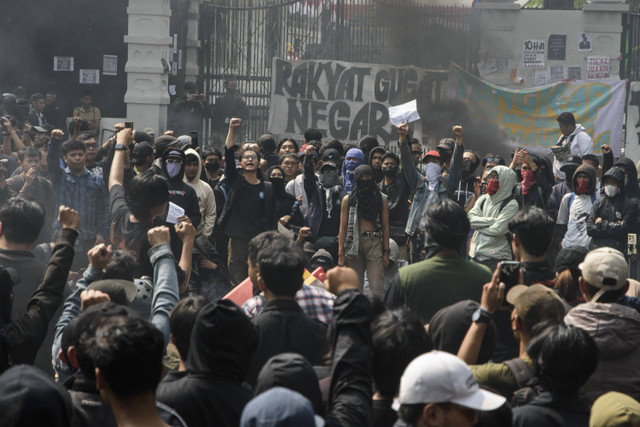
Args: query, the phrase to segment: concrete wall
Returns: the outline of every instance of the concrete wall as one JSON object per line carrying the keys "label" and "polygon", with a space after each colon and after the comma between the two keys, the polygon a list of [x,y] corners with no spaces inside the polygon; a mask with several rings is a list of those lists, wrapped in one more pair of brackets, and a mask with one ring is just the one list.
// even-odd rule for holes
{"label": "concrete wall", "polygon": [[[479,9],[480,47],[479,55],[480,63],[480,72],[483,79],[499,85],[515,89],[522,89],[536,86],[536,71],[549,71],[551,66],[564,66],[564,77],[567,78],[567,67],[580,67],[583,81],[587,76],[587,56],[609,56],[611,78],[619,79],[620,40],[622,31],[621,14],[629,8],[623,4],[599,3],[587,4],[584,10],[534,10],[520,9],[519,5],[512,3],[481,3],[477,4]],[[523,66],[523,43],[527,40],[541,40],[548,44],[550,34],[566,35],[566,53],[565,60],[549,60],[545,57],[545,68],[527,68]],[[578,52],[578,35],[586,32],[591,38],[592,52]],[[512,71],[517,70],[518,83],[512,82]],[[552,79],[547,82],[553,82],[561,79]]]}
{"label": "concrete wall", "polygon": [[[628,11],[628,6],[618,2],[599,1],[586,4],[583,10],[533,10],[521,9],[517,3],[488,3],[482,2],[478,4],[480,40],[479,59],[479,69],[481,77],[485,80],[501,86],[513,89],[523,89],[538,86],[541,82],[536,80],[536,72],[549,73],[551,67],[563,66],[564,78],[569,78],[568,67],[579,67],[582,81],[587,79],[587,56],[601,56],[609,58],[611,79],[619,79],[619,71],[621,54],[622,14]],[[545,56],[544,68],[529,68],[523,66],[523,45],[526,40],[543,40],[548,48],[550,34],[566,35],[566,50],[565,60],[550,60]],[[636,123],[640,123],[638,106],[628,107],[626,139],[624,143],[625,155],[636,161],[640,159],[640,127],[636,128]],[[592,50],[588,52],[579,51],[578,38],[581,33],[587,33],[591,37]],[[632,82],[631,86],[632,90],[640,90],[640,82]],[[549,78],[546,83],[551,83],[561,80]]]}

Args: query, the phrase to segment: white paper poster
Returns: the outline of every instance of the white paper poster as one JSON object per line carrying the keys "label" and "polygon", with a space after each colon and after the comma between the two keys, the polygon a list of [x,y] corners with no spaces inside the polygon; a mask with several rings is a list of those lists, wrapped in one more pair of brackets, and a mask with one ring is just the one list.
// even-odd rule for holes
{"label": "white paper poster", "polygon": [[579,33],[578,36],[578,51],[581,52],[587,52],[592,50],[592,43],[591,38],[588,34],[584,33]]}
{"label": "white paper poster", "polygon": [[110,75],[115,76],[117,75],[118,57],[115,55],[103,55],[103,75]]}
{"label": "white paper poster", "polygon": [[176,224],[178,223],[178,219],[185,215],[185,210],[179,206],[171,202],[169,202],[168,211],[166,219],[167,222],[172,224]]}
{"label": "white paper poster", "polygon": [[565,79],[564,69],[564,65],[558,65],[556,66],[550,66],[549,69],[549,77],[550,81],[556,81]]}
{"label": "white paper poster", "polygon": [[67,72],[74,71],[74,57],[64,56],[54,56],[54,71]]}
{"label": "white paper poster", "polygon": [[606,79],[610,78],[610,64],[609,57],[599,56],[588,56],[587,59],[587,80],[602,79]]}
{"label": "white paper poster", "polygon": [[546,70],[536,70],[535,73],[535,86],[541,86],[546,85],[549,81],[549,71],[545,69]]}
{"label": "white paper poster", "polygon": [[79,78],[79,84],[99,84],[99,76],[100,74],[98,69],[80,69]]}
{"label": "white paper poster", "polygon": [[530,68],[542,68],[545,66],[546,50],[546,44],[544,40],[526,40],[523,44],[523,66]]}
{"label": "white paper poster", "polygon": [[389,107],[389,116],[390,122],[394,125],[398,125],[402,122],[408,123],[420,120],[420,117],[417,110],[417,102],[418,101],[414,100],[397,106]]}

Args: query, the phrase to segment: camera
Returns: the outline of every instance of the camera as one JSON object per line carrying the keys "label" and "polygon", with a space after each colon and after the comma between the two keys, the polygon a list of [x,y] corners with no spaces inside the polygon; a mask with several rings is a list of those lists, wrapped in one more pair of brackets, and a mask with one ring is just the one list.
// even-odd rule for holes
{"label": "camera", "polygon": [[14,128],[15,128],[17,124],[17,120],[13,116],[8,115],[0,117],[0,131],[4,133],[6,133],[8,130],[5,124],[5,119],[9,121]]}

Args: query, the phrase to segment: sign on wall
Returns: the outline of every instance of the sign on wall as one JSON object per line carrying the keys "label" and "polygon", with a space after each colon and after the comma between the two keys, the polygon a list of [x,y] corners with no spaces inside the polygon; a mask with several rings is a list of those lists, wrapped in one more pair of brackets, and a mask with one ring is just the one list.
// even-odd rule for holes
{"label": "sign on wall", "polygon": [[534,152],[549,153],[549,147],[557,142],[559,135],[557,116],[564,111],[571,111],[576,117],[577,122],[583,125],[594,142],[594,152],[600,152],[600,145],[609,144],[616,155],[620,155],[625,97],[625,81],[615,80],[564,81],[541,87],[521,90],[511,90],[488,83],[468,73],[456,65],[452,65],[447,84],[447,96],[465,103],[476,120],[492,122],[502,130],[505,144],[509,144],[512,150],[515,146],[525,147]]}
{"label": "sign on wall", "polygon": [[547,60],[560,60],[564,61],[566,58],[566,35],[553,34],[549,36],[548,43],[548,49]]}
{"label": "sign on wall", "polygon": [[587,56],[587,80],[600,79],[606,79],[610,77],[610,64],[609,57],[601,56]]}
{"label": "sign on wall", "polygon": [[272,67],[271,102],[269,117],[269,132],[283,136],[300,137],[306,129],[312,127],[326,132],[326,136],[336,138],[342,142],[355,141],[366,135],[374,135],[387,142],[391,139],[391,128],[388,107],[399,105],[417,98],[421,85],[425,80],[428,70],[415,67],[397,67],[388,65],[355,63],[326,60],[314,60],[290,61],[274,58]]}
{"label": "sign on wall", "polygon": [[525,40],[523,44],[523,66],[531,68],[541,68],[545,66],[545,52],[546,52],[544,40]]}

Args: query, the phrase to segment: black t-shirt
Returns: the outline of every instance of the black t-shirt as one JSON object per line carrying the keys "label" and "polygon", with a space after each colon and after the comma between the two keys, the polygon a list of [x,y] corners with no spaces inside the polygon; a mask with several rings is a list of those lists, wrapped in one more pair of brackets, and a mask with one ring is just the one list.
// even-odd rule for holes
{"label": "black t-shirt", "polygon": [[398,174],[394,180],[390,185],[385,185],[383,180],[380,184],[381,192],[389,197],[389,221],[391,226],[398,226],[404,228],[408,219],[409,211],[409,187],[403,175]]}
{"label": "black t-shirt", "polygon": [[268,215],[265,203],[265,186],[263,180],[256,185],[245,182],[237,199],[228,215],[227,231],[227,235],[231,237],[243,238],[249,240],[264,231],[268,230]]}
{"label": "black t-shirt", "polygon": [[150,247],[148,240],[147,233],[149,229],[153,228],[153,224],[149,222],[132,222],[130,219],[131,213],[126,203],[124,190],[121,185],[115,185],[110,189],[111,227],[111,240],[117,249],[126,249],[134,251],[138,258],[138,264],[139,268],[134,277],[148,276],[153,277],[153,269],[147,254]]}

